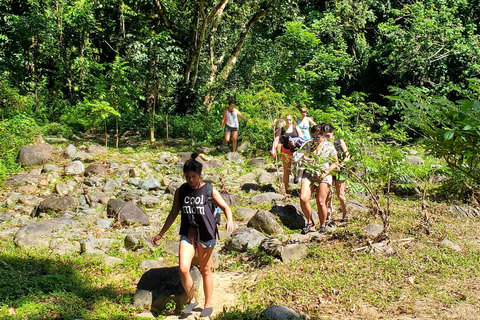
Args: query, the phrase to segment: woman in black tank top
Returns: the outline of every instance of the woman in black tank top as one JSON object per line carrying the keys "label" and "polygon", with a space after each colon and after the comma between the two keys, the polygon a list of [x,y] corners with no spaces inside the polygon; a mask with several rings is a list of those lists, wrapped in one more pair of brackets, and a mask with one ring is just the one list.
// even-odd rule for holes
{"label": "woman in black tank top", "polygon": [[[153,236],[151,241],[154,246],[169,229],[181,211],[181,216],[179,254],[179,266],[181,281],[189,299],[188,304],[181,312],[186,315],[191,313],[198,304],[193,289],[193,281],[190,274],[191,262],[197,250],[200,268],[202,274],[205,300],[204,309],[199,316],[208,317],[213,311],[212,307],[213,279],[211,271],[213,260],[213,252],[216,241],[216,226],[207,193],[207,185],[200,180],[202,164],[194,159],[199,155],[194,153],[185,164],[183,169],[186,181],[175,193],[173,206],[159,234]],[[212,188],[211,199],[224,211],[226,218],[226,230],[233,233],[234,227],[231,209],[217,190]]]}

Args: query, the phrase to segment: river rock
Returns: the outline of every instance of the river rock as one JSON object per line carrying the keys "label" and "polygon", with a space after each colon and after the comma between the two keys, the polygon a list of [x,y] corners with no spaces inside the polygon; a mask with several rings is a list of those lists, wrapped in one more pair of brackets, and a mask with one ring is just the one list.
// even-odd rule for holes
{"label": "river rock", "polygon": [[98,145],[89,145],[87,148],[87,152],[91,154],[98,154],[102,153],[106,154],[108,150],[106,147],[102,146],[97,144]]}
{"label": "river rock", "polygon": [[301,243],[290,243],[286,245],[285,245],[281,253],[281,258],[282,262],[287,263],[294,261],[301,260],[307,256],[308,250],[307,246],[305,244]]}
{"label": "river rock", "polygon": [[42,143],[36,145],[30,146],[23,146],[20,150],[17,159],[18,162],[28,166],[42,164],[50,160],[54,156],[55,147],[51,145]]}
{"label": "river rock", "polygon": [[109,199],[107,206],[107,216],[115,219],[122,224],[134,224],[138,223],[142,225],[148,225],[149,221],[148,217],[145,212],[134,204],[130,202],[126,202],[121,200],[115,199]]}
{"label": "river rock", "polygon": [[225,156],[226,160],[237,164],[244,164],[244,161],[241,155],[237,152],[228,152]]}
{"label": "river rock", "polygon": [[70,176],[79,175],[83,175],[85,171],[85,167],[83,163],[81,161],[77,160],[75,160],[67,165],[65,168],[65,175]]}
{"label": "river rock", "polygon": [[14,241],[17,246],[29,248],[32,247],[48,247],[49,241],[49,237],[52,237],[55,233],[60,231],[65,228],[73,226],[77,223],[75,221],[68,218],[60,217],[53,219],[49,220],[37,221],[33,222],[22,227],[16,232]]}
{"label": "river rock", "polygon": [[[181,282],[179,268],[177,267],[169,267],[165,268],[159,268],[151,269],[144,273],[137,285],[137,289],[134,298],[134,306],[140,308],[151,308],[152,311],[162,311],[169,300],[174,300],[178,310],[187,302],[188,297],[184,290]],[[194,285],[194,292],[198,292],[201,281],[201,274],[197,267],[192,267],[190,271]]]}
{"label": "river rock", "polygon": [[108,169],[99,164],[90,164],[85,170],[84,175],[87,177],[97,176],[106,174]]}
{"label": "river rock", "polygon": [[272,192],[268,192],[266,193],[262,193],[251,197],[251,202],[254,204],[259,204],[270,203],[275,200],[279,200],[283,199],[283,195],[281,194],[276,193]]}
{"label": "river rock", "polygon": [[254,216],[248,221],[247,227],[253,228],[268,235],[275,234],[283,233],[283,229],[277,221],[275,217],[271,212],[264,210],[258,210]]}
{"label": "river rock", "polygon": [[161,185],[159,182],[159,181],[152,177],[139,183],[138,187],[144,190],[150,191],[151,190],[157,190],[161,189]]}
{"label": "river rock", "polygon": [[224,247],[227,250],[242,252],[244,252],[250,249],[257,247],[266,237],[260,232],[254,229],[245,227],[241,227],[236,229],[228,239],[226,239]]}
{"label": "river rock", "polygon": [[69,196],[65,196],[63,197],[46,199],[41,202],[32,212],[32,217],[36,217],[41,213],[47,213],[51,211],[56,212],[60,212],[68,210],[75,210],[79,203],[77,199],[73,197]]}
{"label": "river rock", "polygon": [[235,218],[239,220],[246,221],[250,220],[250,219],[257,211],[257,210],[245,207],[239,207],[241,208],[237,208],[235,212]]}
{"label": "river rock", "polygon": [[292,309],[285,306],[277,305],[273,305],[264,310],[261,314],[263,317],[269,320],[303,320],[303,316],[302,318],[297,312]]}

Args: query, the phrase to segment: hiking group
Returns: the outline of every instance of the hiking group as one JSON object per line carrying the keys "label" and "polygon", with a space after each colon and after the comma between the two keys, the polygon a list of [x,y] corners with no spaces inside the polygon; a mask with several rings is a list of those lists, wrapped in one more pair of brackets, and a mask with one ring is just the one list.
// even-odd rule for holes
{"label": "hiking group", "polygon": [[[333,138],[334,127],[330,124],[316,124],[307,114],[307,109],[301,108],[301,116],[295,126],[292,114],[285,116],[285,125],[280,125],[280,121],[274,123],[274,137],[271,154],[276,159],[280,154],[283,165],[283,182],[286,194],[289,186],[292,164],[294,164],[296,178],[301,181],[300,194],[300,203],[307,222],[302,232],[307,233],[315,230],[315,224],[312,218],[312,209],[309,202],[311,195],[315,192],[320,223],[319,232],[326,232],[326,220],[331,218],[331,189],[334,181],[343,212],[342,220],[346,221],[347,217],[345,201],[345,173],[337,169],[342,167],[340,161],[348,161],[350,157],[344,140]],[[179,272],[182,284],[188,297],[188,303],[182,311],[184,315],[191,314],[199,304],[195,297],[193,280],[190,274],[192,261],[197,251],[200,269],[202,276],[205,301],[200,316],[205,318],[213,313],[212,303],[213,285],[212,269],[214,248],[218,237],[218,220],[216,214],[221,208],[226,217],[226,230],[231,233],[235,229],[231,209],[217,189],[210,184],[201,181],[202,165],[197,159],[198,154],[194,152],[182,167],[186,182],[176,190],[172,207],[159,233],[151,238],[152,245],[156,245],[172,225],[180,212]],[[235,101],[230,99],[221,126],[225,125],[222,149],[231,138],[234,152],[236,148],[239,127],[238,117],[248,121],[235,107]]]}

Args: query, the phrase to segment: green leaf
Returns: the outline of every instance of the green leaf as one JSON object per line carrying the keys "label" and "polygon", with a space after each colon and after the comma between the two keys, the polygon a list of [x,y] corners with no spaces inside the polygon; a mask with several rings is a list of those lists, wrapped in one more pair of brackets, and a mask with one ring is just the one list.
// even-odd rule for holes
{"label": "green leaf", "polygon": [[449,130],[447,131],[443,134],[443,138],[446,140],[448,140],[452,139],[453,135],[454,135],[454,131],[453,130]]}
{"label": "green leaf", "polygon": [[477,111],[476,112],[480,111],[480,101],[475,101],[473,104],[473,108],[472,106],[473,111]]}
{"label": "green leaf", "polygon": [[473,127],[469,125],[465,125],[463,129],[465,131],[471,130],[472,128]]}

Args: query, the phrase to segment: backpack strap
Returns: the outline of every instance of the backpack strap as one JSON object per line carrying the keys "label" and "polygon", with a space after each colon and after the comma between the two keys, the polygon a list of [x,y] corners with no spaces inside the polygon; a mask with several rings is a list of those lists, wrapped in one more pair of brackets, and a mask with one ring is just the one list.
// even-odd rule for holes
{"label": "backpack strap", "polygon": [[[215,205],[213,201],[213,186],[211,183],[207,183],[207,194],[206,192],[207,197],[207,201],[212,213],[215,219],[216,212],[215,211]],[[215,226],[215,234],[217,239],[220,240],[220,238],[218,228],[216,223]]]}

